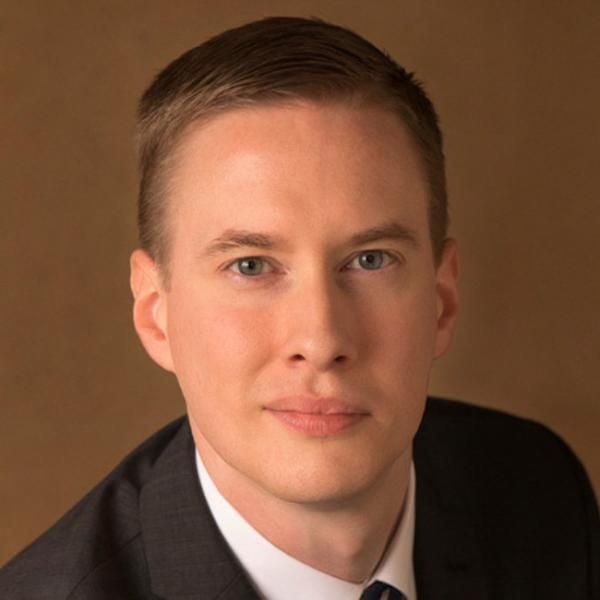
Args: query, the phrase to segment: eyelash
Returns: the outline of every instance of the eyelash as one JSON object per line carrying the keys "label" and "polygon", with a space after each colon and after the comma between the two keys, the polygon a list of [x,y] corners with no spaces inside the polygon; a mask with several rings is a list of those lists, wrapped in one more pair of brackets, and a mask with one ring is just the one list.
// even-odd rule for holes
{"label": "eyelash", "polygon": [[[376,272],[381,271],[391,264],[400,262],[400,258],[387,251],[381,250],[365,250],[355,255],[347,264],[350,264],[364,254],[375,253],[381,253],[390,260],[388,263],[377,269],[354,269],[367,272],[372,271]],[[236,259],[225,265],[224,270],[231,270],[231,268],[245,260],[257,260],[269,263],[266,258],[259,256],[247,256]],[[237,271],[233,271],[235,275],[248,280],[256,279],[257,280],[263,276],[270,273],[260,273],[256,275],[248,275]]]}

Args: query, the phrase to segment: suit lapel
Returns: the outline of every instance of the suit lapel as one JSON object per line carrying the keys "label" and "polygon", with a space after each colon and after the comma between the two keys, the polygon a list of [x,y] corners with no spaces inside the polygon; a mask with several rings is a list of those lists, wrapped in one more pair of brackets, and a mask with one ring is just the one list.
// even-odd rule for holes
{"label": "suit lapel", "polygon": [[187,419],[166,451],[162,454],[153,467],[152,479],[143,487],[140,499],[140,513],[142,533],[153,591],[157,596],[166,600],[212,600],[251,600],[258,596],[221,535],[210,513],[199,484],[194,462],[194,446]]}
{"label": "suit lapel", "polygon": [[[257,594],[220,533],[211,515],[200,487],[195,467],[193,439],[186,420],[169,446],[153,466],[151,479],[143,488],[140,499],[140,515],[142,532],[153,591],[159,598],[166,600],[258,600]],[[461,468],[462,462],[454,453],[454,445],[442,442],[448,437],[441,420],[436,417],[435,403],[430,403],[414,443],[414,457],[417,477],[414,561],[419,600],[485,600],[489,598],[472,513],[469,508],[468,480]]]}
{"label": "suit lapel", "polygon": [[455,455],[451,445],[445,445],[442,441],[448,437],[436,418],[435,409],[430,403],[414,443],[414,457],[417,480],[414,561],[418,600],[484,600],[489,598],[475,526],[469,505],[468,482],[459,457]]}

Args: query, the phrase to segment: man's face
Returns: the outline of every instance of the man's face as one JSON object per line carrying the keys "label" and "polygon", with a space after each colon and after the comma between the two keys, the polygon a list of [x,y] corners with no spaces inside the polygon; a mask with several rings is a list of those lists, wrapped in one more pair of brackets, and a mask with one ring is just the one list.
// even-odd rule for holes
{"label": "man's face", "polygon": [[171,250],[169,291],[161,289],[155,311],[165,333],[159,363],[174,371],[183,391],[198,448],[216,480],[242,480],[278,498],[301,503],[340,501],[364,492],[399,461],[410,462],[412,439],[421,420],[432,361],[446,349],[454,318],[444,297],[454,294],[453,246],[445,253],[439,270],[435,268],[429,235],[426,186],[411,142],[402,124],[389,111],[333,105],[300,104],[230,111],[191,131],[182,139],[168,197]]}

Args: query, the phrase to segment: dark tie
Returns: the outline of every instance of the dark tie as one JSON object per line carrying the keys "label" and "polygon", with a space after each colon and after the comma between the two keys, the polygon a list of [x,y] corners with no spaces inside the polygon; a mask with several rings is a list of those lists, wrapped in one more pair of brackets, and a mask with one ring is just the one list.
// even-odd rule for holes
{"label": "dark tie", "polygon": [[380,600],[384,591],[389,590],[388,596],[388,600],[407,600],[404,594],[395,588],[380,581],[375,581],[364,590],[359,600]]}

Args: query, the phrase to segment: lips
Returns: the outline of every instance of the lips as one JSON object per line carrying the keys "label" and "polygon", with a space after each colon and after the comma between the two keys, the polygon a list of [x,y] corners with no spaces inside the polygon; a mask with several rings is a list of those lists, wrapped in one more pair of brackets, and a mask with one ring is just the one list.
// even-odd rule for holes
{"label": "lips", "polygon": [[269,413],[285,426],[293,430],[310,436],[321,437],[334,435],[358,424],[370,415],[367,411],[337,398],[331,397],[296,396],[280,398],[264,407]]}

